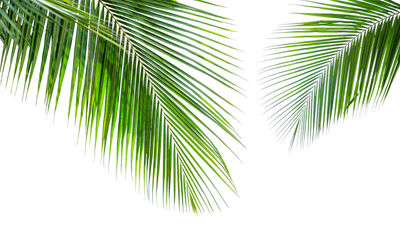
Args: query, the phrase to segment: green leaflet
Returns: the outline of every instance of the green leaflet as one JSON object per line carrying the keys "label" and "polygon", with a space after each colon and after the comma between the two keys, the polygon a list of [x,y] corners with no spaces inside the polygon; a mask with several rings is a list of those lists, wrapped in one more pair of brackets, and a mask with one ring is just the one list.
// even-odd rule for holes
{"label": "green leaflet", "polygon": [[286,25],[280,29],[282,43],[271,48],[271,53],[268,60],[273,63],[263,69],[266,74],[263,79],[267,84],[268,94],[264,97],[266,109],[270,112],[272,122],[279,137],[285,137],[291,134],[291,147],[298,145],[302,146],[312,142],[334,122],[368,104],[376,105],[382,103],[387,95],[399,66],[400,48],[400,4],[389,0],[332,0],[325,2],[304,1],[304,6],[311,11],[299,14],[309,16],[314,20]]}
{"label": "green leaflet", "polygon": [[[101,145],[102,154],[108,158],[115,153],[118,166],[123,166],[134,174],[139,185],[152,201],[160,202],[167,207],[172,206],[183,211],[214,211],[224,202],[220,189],[224,186],[235,192],[233,182],[224,160],[217,147],[216,142],[225,143],[209,127],[214,124],[229,137],[240,141],[230,122],[234,106],[214,91],[214,87],[207,85],[204,80],[210,81],[228,89],[239,90],[231,81],[236,60],[231,56],[234,49],[229,44],[229,20],[206,11],[212,5],[202,1],[192,1],[203,7],[196,7],[170,0],[64,0],[0,0],[0,37],[3,45],[0,66],[3,81],[25,78],[24,95],[28,95],[35,66],[40,65],[38,89],[45,88],[45,102],[48,110],[53,102],[56,108],[64,86],[68,84],[71,90],[69,114],[74,117],[86,134],[88,141],[94,139],[95,145]],[[73,61],[72,83],[64,83],[68,61]],[[7,70],[4,60],[8,57],[17,63]],[[45,64],[49,62],[49,69],[45,73]],[[39,50],[41,43],[45,45],[43,51]],[[26,72],[21,71],[26,65]]]}

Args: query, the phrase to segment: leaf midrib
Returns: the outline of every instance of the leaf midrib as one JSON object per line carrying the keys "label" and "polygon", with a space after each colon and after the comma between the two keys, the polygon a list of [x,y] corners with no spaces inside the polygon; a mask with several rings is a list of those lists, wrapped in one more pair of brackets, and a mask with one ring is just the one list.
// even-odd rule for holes
{"label": "leaf midrib", "polygon": [[[160,104],[160,108],[161,112],[165,118],[168,123],[169,126],[171,124],[170,123],[163,108],[162,103],[159,98],[151,78],[142,60],[140,55],[138,54],[134,44],[126,32],[123,26],[119,21],[118,19],[108,7],[104,2],[103,0],[99,0],[99,1],[111,16],[114,20],[116,24],[119,28],[123,34],[127,41],[131,46],[133,53],[138,60],[138,62],[140,66],[143,70],[143,72],[146,77],[146,78],[151,86],[151,90],[152,90],[156,98],[158,104]],[[173,139],[175,144],[177,142],[174,138],[174,134],[171,132],[171,136]],[[170,127],[171,126],[168,127],[169,131],[171,131],[172,131]]]}
{"label": "leaf midrib", "polygon": [[[108,7],[103,0],[99,0],[99,1],[110,15],[120,29],[122,33],[127,40],[127,41],[131,46],[134,55],[137,57],[139,65],[143,68],[143,72],[151,87],[150,89],[153,91],[156,101],[160,106],[160,111],[162,116],[165,120],[169,134],[172,140],[174,148],[177,152],[177,157],[181,166],[183,161],[182,160],[182,156],[181,149],[179,146],[178,142],[175,137],[175,133],[171,126],[171,124],[163,106],[163,103],[161,102],[151,77],[148,73],[146,68],[139,54],[138,54],[134,44],[131,39],[128,35],[123,26],[118,19]],[[187,185],[187,175],[185,169],[182,169],[184,176],[186,179],[184,180],[188,190],[188,192],[192,193],[191,187]]]}

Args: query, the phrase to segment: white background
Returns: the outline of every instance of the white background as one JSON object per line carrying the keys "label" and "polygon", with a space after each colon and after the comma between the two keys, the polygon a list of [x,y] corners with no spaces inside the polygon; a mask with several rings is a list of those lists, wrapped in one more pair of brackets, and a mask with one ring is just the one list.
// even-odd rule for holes
{"label": "white background", "polygon": [[185,215],[153,206],[134,191],[134,186],[129,178],[118,177],[95,160],[92,152],[84,153],[84,143],[76,144],[77,131],[71,124],[68,128],[65,113],[59,111],[55,119],[52,115],[46,116],[42,105],[34,106],[34,99],[22,102],[19,96],[10,95],[3,85],[0,90],[0,251],[8,252],[21,251],[61,252],[66,251],[122,251],[266,251],[281,252],[304,251],[311,252],[400,251],[400,167],[399,162],[400,122],[399,118],[400,98],[399,78],[397,78],[385,105],[375,111],[340,123],[309,148],[289,153],[286,145],[277,143],[261,112],[257,72],[266,38],[278,24],[286,23],[289,10],[288,1],[227,1],[228,11],[238,25],[237,45],[247,53],[243,54],[246,82],[242,83],[249,97],[239,105],[244,112],[239,129],[247,149],[240,152],[242,164],[235,159],[227,159],[241,197],[228,199],[230,207],[219,213],[199,216]]}

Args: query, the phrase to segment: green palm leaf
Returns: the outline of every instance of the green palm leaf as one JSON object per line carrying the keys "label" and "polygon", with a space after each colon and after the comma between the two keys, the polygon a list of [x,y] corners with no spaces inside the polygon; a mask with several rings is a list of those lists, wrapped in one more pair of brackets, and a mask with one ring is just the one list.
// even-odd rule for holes
{"label": "green palm leaf", "polygon": [[[5,82],[24,78],[24,95],[28,95],[34,73],[39,73],[38,91],[45,88],[45,103],[48,110],[53,104],[56,109],[61,94],[68,62],[72,61],[72,80],[70,84],[69,112],[85,131],[88,142],[93,138],[95,147],[99,141],[103,157],[109,157],[115,153],[117,165],[130,170],[151,200],[186,211],[202,212],[216,210],[224,201],[220,191],[224,186],[235,192],[233,181],[217,145],[224,144],[223,137],[219,137],[220,132],[238,141],[238,136],[229,122],[233,105],[215,91],[221,87],[231,90],[239,90],[227,77],[232,77],[236,60],[231,56],[233,48],[229,46],[229,20],[208,11],[219,7],[203,1],[190,1],[186,4],[169,0],[0,0],[0,36],[2,45],[0,69]],[[210,125],[217,125],[219,134],[210,129]]]}
{"label": "green palm leaf", "polygon": [[291,146],[296,145],[302,146],[313,141],[333,123],[347,115],[370,105],[375,106],[382,103],[387,96],[400,63],[400,4],[389,0],[331,0],[327,2],[304,1],[304,6],[310,11],[300,14],[311,17],[309,21],[285,25],[280,30],[282,43],[271,48],[273,52],[269,58],[274,63],[263,69],[269,74],[263,78],[268,84],[267,88],[269,92],[265,99],[266,108],[271,114],[271,119],[279,137],[283,138],[292,134]]}

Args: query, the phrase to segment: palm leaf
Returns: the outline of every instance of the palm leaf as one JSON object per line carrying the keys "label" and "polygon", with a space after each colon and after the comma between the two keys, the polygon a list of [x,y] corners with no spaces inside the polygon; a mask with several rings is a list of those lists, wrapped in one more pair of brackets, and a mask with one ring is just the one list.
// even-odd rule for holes
{"label": "palm leaf", "polygon": [[[98,142],[103,156],[111,158],[114,152],[117,167],[124,167],[135,176],[139,188],[143,189],[150,200],[185,211],[213,211],[225,202],[220,191],[224,187],[236,192],[229,172],[218,147],[226,145],[221,134],[240,141],[230,122],[233,105],[215,91],[222,88],[235,91],[239,88],[227,78],[233,76],[236,59],[230,56],[235,49],[229,46],[230,23],[228,19],[214,14],[210,11],[219,7],[203,1],[190,1],[186,4],[169,0],[0,0],[1,60],[0,69],[5,83],[24,78],[23,95],[28,95],[34,73],[39,73],[38,91],[45,89],[45,103],[48,110],[52,106],[56,109],[61,95],[68,62],[72,62],[72,80],[69,86],[69,113],[85,132],[87,141],[93,141],[96,148]],[[211,129],[212,125],[217,126],[218,132]]]}
{"label": "palm leaf", "polygon": [[369,106],[376,106],[382,103],[387,96],[400,63],[400,4],[389,0],[332,0],[325,2],[304,1],[304,7],[308,10],[299,14],[310,17],[308,21],[284,25],[279,31],[281,44],[272,46],[268,60],[274,62],[269,66],[263,69],[263,73],[269,73],[263,78],[268,84],[266,88],[269,92],[265,97],[266,108],[271,114],[271,120],[280,138],[291,135],[291,147],[298,145],[302,146],[312,142],[333,123],[349,114]]}

